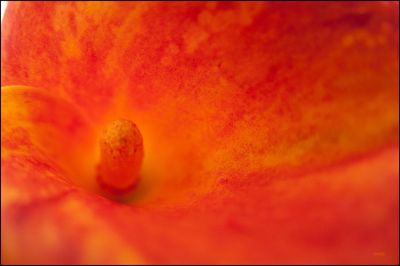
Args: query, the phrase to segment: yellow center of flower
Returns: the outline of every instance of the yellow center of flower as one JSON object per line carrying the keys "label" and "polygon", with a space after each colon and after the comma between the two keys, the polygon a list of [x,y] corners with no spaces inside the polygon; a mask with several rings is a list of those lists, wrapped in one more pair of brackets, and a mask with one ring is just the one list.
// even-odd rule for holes
{"label": "yellow center of flower", "polygon": [[144,153],[142,136],[138,128],[132,121],[122,119],[111,122],[102,133],[100,140],[100,161],[98,167],[98,181],[102,188],[110,192],[119,194],[129,191],[135,187],[139,180],[139,175]]}

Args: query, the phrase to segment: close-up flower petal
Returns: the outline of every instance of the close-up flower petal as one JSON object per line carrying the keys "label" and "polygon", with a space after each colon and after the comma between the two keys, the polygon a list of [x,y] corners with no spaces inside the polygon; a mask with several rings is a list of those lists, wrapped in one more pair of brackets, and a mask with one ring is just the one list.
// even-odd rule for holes
{"label": "close-up flower petal", "polygon": [[399,2],[113,2],[71,1],[61,2],[29,1],[13,2],[9,1],[1,26],[1,264],[360,264],[399,264]]}

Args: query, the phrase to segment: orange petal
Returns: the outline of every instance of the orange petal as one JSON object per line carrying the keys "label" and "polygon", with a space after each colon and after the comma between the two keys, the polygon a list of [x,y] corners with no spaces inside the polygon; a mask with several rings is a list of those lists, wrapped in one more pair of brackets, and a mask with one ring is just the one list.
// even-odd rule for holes
{"label": "orange petal", "polygon": [[[12,262],[115,262],[181,263],[185,262],[244,263],[398,263],[398,85],[398,3],[392,3],[286,3],[185,3],[149,3],[87,2],[53,3],[11,3],[4,19],[2,49],[2,85],[24,84],[40,87],[38,94],[45,96],[49,90],[53,95],[50,105],[35,97],[6,92],[9,101],[17,103],[14,107],[2,107],[2,146],[8,155],[16,143],[25,143],[28,135],[44,152],[41,162],[52,163],[67,173],[40,171],[34,165],[31,172],[43,179],[45,189],[53,187],[50,176],[57,175],[86,189],[67,187],[73,191],[56,202],[39,201],[24,209],[12,205],[12,196],[20,203],[22,195],[39,195],[28,182],[16,182],[26,176],[26,169],[20,165],[12,168],[23,156],[2,158],[2,184],[19,192],[2,197],[3,228],[4,260]],[[89,180],[95,163],[98,134],[109,122],[122,117],[136,122],[143,135],[145,154],[141,183],[129,202],[132,206],[115,204],[92,194],[96,190]],[[44,114],[53,119],[44,129],[29,116],[25,119],[27,126],[3,115],[3,109],[13,112],[21,107]],[[66,145],[73,134],[61,122],[64,113],[83,121],[79,129],[80,140]],[[36,151],[26,147],[29,143],[16,145],[29,158],[37,158]],[[84,243],[76,230],[82,226],[88,240]],[[67,111],[51,113],[62,101]],[[63,221],[73,219],[65,225],[70,230],[63,230]],[[15,144],[5,147],[3,138]],[[62,185],[57,183],[55,191],[62,191]],[[24,213],[26,223],[19,222]],[[29,236],[37,229],[34,240]],[[103,252],[108,247],[113,251]]]}

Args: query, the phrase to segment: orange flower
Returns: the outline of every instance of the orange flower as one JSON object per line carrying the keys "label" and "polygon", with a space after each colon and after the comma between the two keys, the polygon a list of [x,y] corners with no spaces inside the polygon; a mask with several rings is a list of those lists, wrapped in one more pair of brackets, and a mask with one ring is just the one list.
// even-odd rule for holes
{"label": "orange flower", "polygon": [[[277,2],[184,2],[11,2],[8,7],[2,27],[2,87],[1,91],[2,207],[2,263],[317,263],[399,263],[399,143],[398,139],[399,55],[398,2],[303,2],[299,3]],[[103,131],[120,119],[134,121],[143,137],[144,158],[133,161],[141,166],[139,183],[127,195],[108,195],[99,184],[97,177],[101,159],[100,142],[104,144]],[[114,180],[112,186],[133,184],[137,181],[122,179],[124,169]]]}

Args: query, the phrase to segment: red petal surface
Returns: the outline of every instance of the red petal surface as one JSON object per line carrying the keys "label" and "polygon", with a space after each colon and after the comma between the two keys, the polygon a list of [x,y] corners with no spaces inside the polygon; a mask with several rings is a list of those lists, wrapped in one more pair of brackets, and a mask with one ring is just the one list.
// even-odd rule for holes
{"label": "red petal surface", "polygon": [[[2,263],[391,263],[399,263],[399,230],[398,69],[398,3],[375,2],[361,3],[278,3],[212,3],[16,2],[9,4],[2,27],[2,86],[27,85],[2,88]],[[135,192],[120,203],[103,197],[95,182],[94,173],[98,155],[98,139],[101,131],[109,122],[121,118],[134,120],[143,134],[145,153],[141,182]]]}

